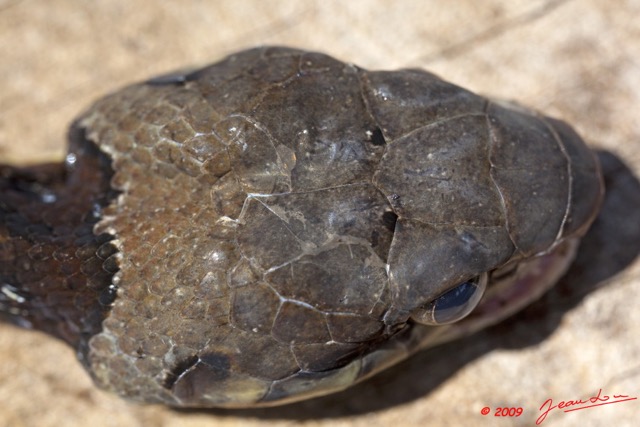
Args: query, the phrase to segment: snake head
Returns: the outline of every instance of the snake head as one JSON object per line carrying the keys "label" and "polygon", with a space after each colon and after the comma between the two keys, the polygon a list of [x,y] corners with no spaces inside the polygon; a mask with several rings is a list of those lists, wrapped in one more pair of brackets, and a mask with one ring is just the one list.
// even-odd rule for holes
{"label": "snake head", "polygon": [[519,310],[551,286],[566,269],[579,239],[594,219],[603,194],[598,162],[570,126],[539,114],[498,104],[420,70],[368,71],[319,53],[267,46],[240,52],[202,69],[169,75],[127,87],[97,101],[72,124],[68,160],[50,169],[1,168],[0,223],[0,309],[22,325],[44,330],[71,344],[98,385],[130,399],[186,407],[240,407],[281,404],[341,390],[401,360],[417,350],[473,332]]}

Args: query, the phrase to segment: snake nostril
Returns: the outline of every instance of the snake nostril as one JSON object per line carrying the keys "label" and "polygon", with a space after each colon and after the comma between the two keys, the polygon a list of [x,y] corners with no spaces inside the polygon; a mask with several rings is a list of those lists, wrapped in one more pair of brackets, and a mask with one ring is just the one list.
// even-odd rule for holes
{"label": "snake nostril", "polygon": [[382,218],[383,223],[388,230],[392,232],[395,230],[396,223],[398,219],[398,215],[395,213],[391,211],[387,211],[383,213]]}
{"label": "snake nostril", "polygon": [[373,145],[378,146],[382,146],[386,145],[386,141],[383,134],[381,129],[380,128],[376,128],[372,131],[367,133],[370,133],[370,141]]}

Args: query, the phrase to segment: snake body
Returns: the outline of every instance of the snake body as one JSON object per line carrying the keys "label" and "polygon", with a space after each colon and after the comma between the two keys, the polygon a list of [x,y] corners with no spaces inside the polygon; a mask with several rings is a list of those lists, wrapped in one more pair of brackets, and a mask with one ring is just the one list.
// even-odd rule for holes
{"label": "snake body", "polygon": [[341,390],[424,348],[471,333],[521,309],[551,286],[567,268],[578,241],[595,218],[602,196],[602,183],[596,158],[567,124],[520,108],[496,103],[420,70],[369,71],[316,52],[266,47],[239,52],[198,71],[164,76],[125,88],[96,102],[74,122],[69,133],[69,153],[63,163],[25,167],[0,166],[0,310],[5,318],[23,326],[42,330],[70,343],[98,385],[133,400],[188,407],[242,407],[279,404]]}

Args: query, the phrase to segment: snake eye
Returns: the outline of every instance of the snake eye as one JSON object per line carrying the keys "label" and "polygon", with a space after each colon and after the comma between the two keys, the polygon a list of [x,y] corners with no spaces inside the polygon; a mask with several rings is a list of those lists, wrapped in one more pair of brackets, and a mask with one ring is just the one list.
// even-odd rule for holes
{"label": "snake eye", "polygon": [[441,325],[455,322],[460,320],[467,316],[477,305],[483,295],[487,285],[488,277],[487,273],[482,274],[459,284],[459,285],[441,295],[416,311],[412,315],[412,319],[419,323],[427,325]]}

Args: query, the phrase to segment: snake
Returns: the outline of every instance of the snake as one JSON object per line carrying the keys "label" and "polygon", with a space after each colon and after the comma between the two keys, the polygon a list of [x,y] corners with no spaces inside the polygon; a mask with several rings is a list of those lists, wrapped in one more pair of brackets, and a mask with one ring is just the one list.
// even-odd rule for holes
{"label": "snake", "polygon": [[598,159],[569,124],[510,102],[494,100],[471,92],[423,70],[370,71],[317,52],[266,45],[236,53],[206,67],[167,74],[125,87],[98,100],[71,123],[68,135],[68,152],[62,161],[43,164],[0,166],[0,311],[2,319],[22,327],[42,331],[70,344],[97,386],[129,400],[180,407],[249,407],[278,405],[341,391],[423,350],[474,333],[518,312],[549,290],[567,270],[583,237],[599,211],[604,192]]}

